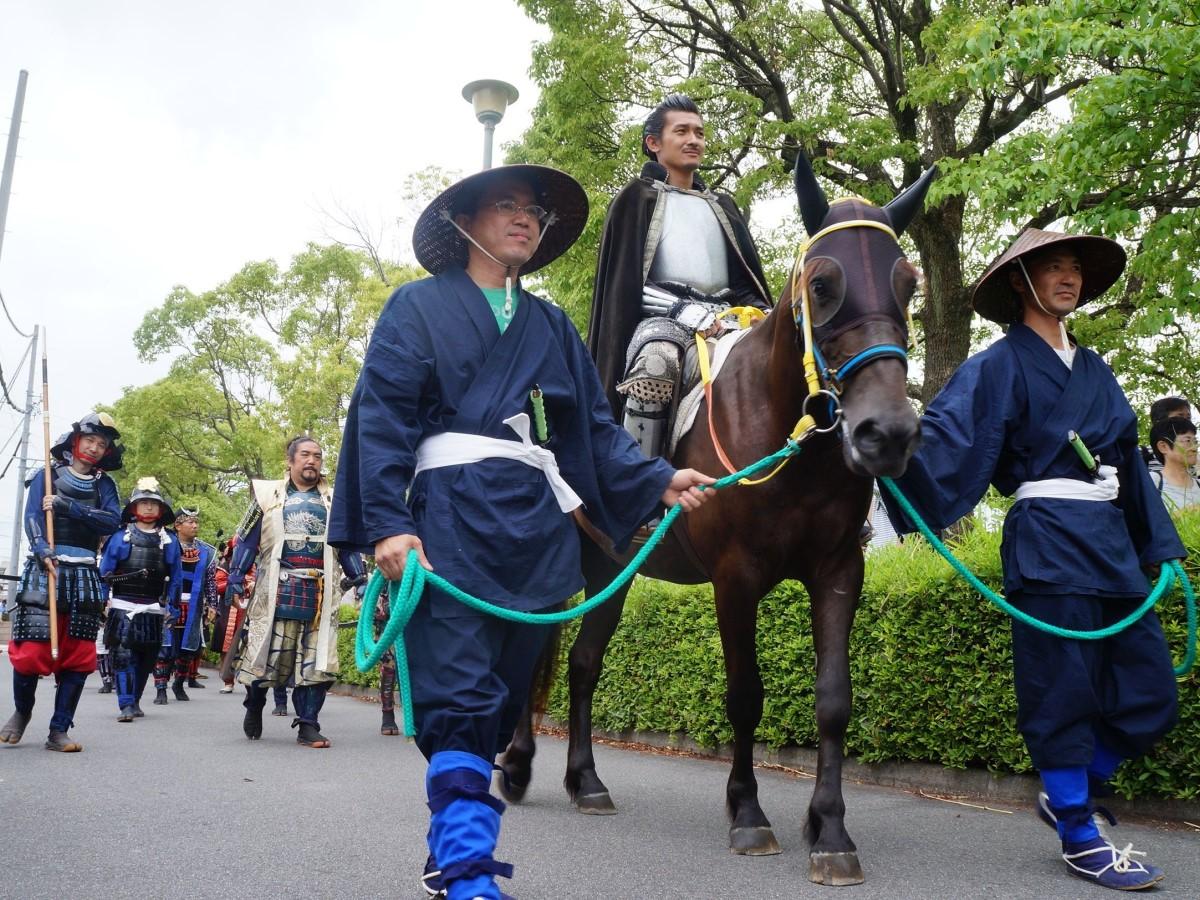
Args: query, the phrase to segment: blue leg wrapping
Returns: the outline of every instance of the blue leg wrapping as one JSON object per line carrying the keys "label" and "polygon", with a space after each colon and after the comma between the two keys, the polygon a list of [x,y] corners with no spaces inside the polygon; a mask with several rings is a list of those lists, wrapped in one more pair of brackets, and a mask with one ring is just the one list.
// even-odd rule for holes
{"label": "blue leg wrapping", "polygon": [[39,679],[38,675],[26,675],[13,671],[13,689],[15,710],[27,716],[31,715],[36,699],[36,691]]}
{"label": "blue leg wrapping", "polygon": [[133,706],[135,699],[136,670],[132,660],[127,652],[124,660],[118,655],[114,661],[114,673],[117,693],[118,705],[122,709]]}
{"label": "blue leg wrapping", "polygon": [[1111,790],[1106,786],[1124,759],[1097,737],[1094,746],[1093,758],[1087,769],[1092,797],[1101,797],[1111,795]]}
{"label": "blue leg wrapping", "polygon": [[50,722],[50,730],[66,733],[73,724],[73,716],[83,692],[87,674],[73,671],[64,671],[58,674],[58,683],[55,698],[55,710]]}
{"label": "blue leg wrapping", "polygon": [[1088,774],[1084,766],[1040,770],[1041,776],[1049,801],[1050,806],[1058,821],[1058,829],[1061,840],[1074,844],[1091,841],[1100,838],[1098,828],[1093,820],[1089,801]]}
{"label": "blue leg wrapping", "polygon": [[467,900],[478,897],[500,900],[502,896],[494,881],[494,876],[511,877],[512,866],[494,861],[493,855],[499,834],[503,803],[489,793],[491,763],[473,754],[460,751],[443,751],[432,754],[426,779],[431,817],[429,841],[431,851],[442,872],[449,900]]}

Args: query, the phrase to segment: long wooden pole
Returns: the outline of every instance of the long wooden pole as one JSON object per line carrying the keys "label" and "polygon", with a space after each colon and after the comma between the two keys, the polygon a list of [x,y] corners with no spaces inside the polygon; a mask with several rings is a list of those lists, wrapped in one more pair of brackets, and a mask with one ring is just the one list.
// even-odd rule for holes
{"label": "long wooden pole", "polygon": [[[53,496],[53,487],[51,471],[51,455],[50,418],[48,390],[48,368],[46,346],[44,341],[42,359],[42,400],[44,447],[44,493],[47,498]],[[58,616],[57,611],[57,564],[47,567],[47,587],[50,623],[51,658],[57,660],[59,656]],[[45,512],[46,530],[46,538],[52,552],[55,546],[53,510],[48,508]],[[53,555],[48,559],[53,560]]]}

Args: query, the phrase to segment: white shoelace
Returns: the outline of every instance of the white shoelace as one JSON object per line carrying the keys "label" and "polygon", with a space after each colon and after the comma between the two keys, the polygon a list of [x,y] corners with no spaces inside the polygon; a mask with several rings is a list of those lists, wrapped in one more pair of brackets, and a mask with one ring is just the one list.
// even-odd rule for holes
{"label": "white shoelace", "polygon": [[[1063,859],[1074,869],[1092,876],[1098,876],[1111,869],[1119,873],[1138,872],[1149,872],[1141,862],[1131,857],[1138,856],[1145,856],[1147,852],[1132,850],[1132,843],[1127,844],[1123,849],[1119,850],[1110,842],[1106,841],[1105,845],[1087,850],[1074,854],[1063,853]],[[1076,865],[1074,860],[1081,860],[1085,857],[1101,852],[1111,852],[1112,857],[1109,864],[1098,870],[1089,869]]]}

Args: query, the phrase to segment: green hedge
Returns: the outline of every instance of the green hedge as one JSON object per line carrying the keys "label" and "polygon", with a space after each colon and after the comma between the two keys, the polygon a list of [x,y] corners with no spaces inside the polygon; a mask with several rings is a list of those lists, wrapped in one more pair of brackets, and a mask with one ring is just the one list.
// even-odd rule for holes
{"label": "green hedge", "polygon": [[[1032,766],[1016,729],[1008,617],[973,592],[922,540],[872,552],[851,642],[854,707],[847,737],[847,752],[866,762],[901,760],[934,762],[951,767],[984,767],[999,773],[1028,772]],[[638,579],[628,599],[622,622],[609,648],[594,707],[594,727],[609,731],[635,729],[686,734],[705,747],[730,741],[733,735],[724,712],[725,677],[711,589]],[[815,667],[807,593],[798,583],[786,582],[765,598],[759,608],[758,647],[766,698],[757,739],[771,746],[815,746],[814,689]],[[1179,680],[1180,724],[1149,757],[1123,767],[1115,783],[1122,795],[1192,799],[1200,796],[1200,680],[1195,671]],[[987,584],[1000,585],[999,534],[978,528],[956,541],[955,551]],[[1182,594],[1177,591],[1158,607],[1176,662],[1182,657],[1186,629]],[[345,628],[341,636],[342,680],[377,685],[377,673],[359,674],[353,663],[353,630]],[[1195,561],[1200,553],[1200,512],[1179,521],[1180,532]],[[567,706],[564,663],[551,698],[550,715],[565,721]],[[573,626],[564,633],[564,653],[575,633]],[[1188,571],[1200,587],[1195,564]]]}

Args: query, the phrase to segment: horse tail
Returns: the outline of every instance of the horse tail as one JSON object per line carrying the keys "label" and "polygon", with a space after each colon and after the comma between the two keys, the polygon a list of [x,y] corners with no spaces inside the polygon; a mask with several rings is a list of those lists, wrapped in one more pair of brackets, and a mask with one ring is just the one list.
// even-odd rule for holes
{"label": "horse tail", "polygon": [[562,634],[562,623],[557,623],[550,627],[551,631],[536,665],[532,679],[529,706],[533,727],[539,726],[547,707],[557,674]]}

